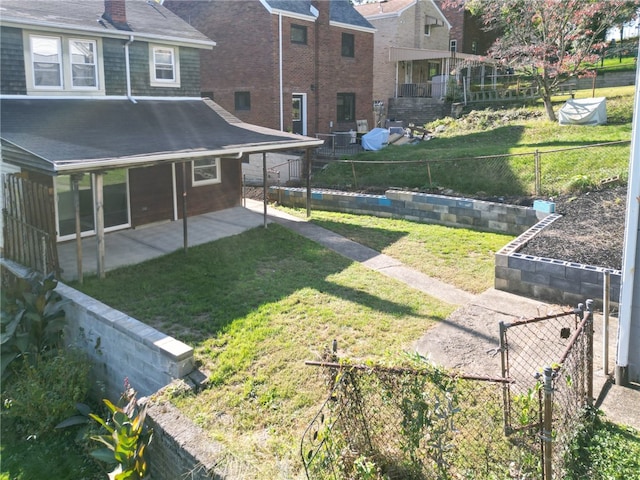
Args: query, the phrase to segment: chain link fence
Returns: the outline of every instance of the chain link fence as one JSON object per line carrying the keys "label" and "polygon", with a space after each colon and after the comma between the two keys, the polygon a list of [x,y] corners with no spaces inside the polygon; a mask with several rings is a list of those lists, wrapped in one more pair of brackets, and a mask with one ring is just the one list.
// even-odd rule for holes
{"label": "chain link fence", "polygon": [[543,457],[544,479],[564,478],[563,474],[568,445],[583,419],[585,408],[591,403],[593,396],[593,322],[592,301],[587,300],[586,304],[580,304],[572,311],[541,317],[500,324],[500,341],[502,377],[512,379],[512,383],[504,384],[505,430],[509,433],[518,432],[532,446],[538,444]]}
{"label": "chain link fence", "polygon": [[322,368],[332,388],[329,397],[307,429],[301,441],[301,454],[308,479],[354,480],[359,479],[436,479],[543,478],[547,480],[564,478],[569,445],[584,420],[585,409],[593,399],[593,302],[588,300],[571,311],[499,325],[502,377],[480,377],[451,372],[416,355],[400,366],[355,364],[328,353],[323,362],[306,362]]}
{"label": "chain link fence", "polygon": [[540,470],[539,452],[520,440],[517,435],[506,437],[503,429],[502,385],[510,380],[452,374],[422,361],[422,365],[404,368],[338,363],[320,363],[335,381],[330,397],[303,436],[300,449],[308,479],[385,479],[516,478],[539,476]]}
{"label": "chain link fence", "polygon": [[[334,159],[321,161],[330,164],[344,164],[344,167],[336,169],[335,174],[324,172],[320,180],[326,188],[346,189],[375,187],[380,178],[390,179],[397,184],[412,188],[434,189],[439,188],[450,189],[460,194],[500,196],[547,195],[576,191],[619,180],[626,174],[627,165],[622,168],[609,158],[628,158],[630,141],[618,141],[570,148],[514,154],[508,154],[448,159],[421,159],[402,161]],[[566,170],[567,163],[585,165],[584,173],[577,175]]]}

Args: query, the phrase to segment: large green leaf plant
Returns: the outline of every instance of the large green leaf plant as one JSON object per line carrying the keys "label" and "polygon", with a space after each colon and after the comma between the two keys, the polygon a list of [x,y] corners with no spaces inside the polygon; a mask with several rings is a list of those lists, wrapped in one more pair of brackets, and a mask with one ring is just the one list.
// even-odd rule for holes
{"label": "large green leaf plant", "polygon": [[11,285],[3,285],[0,314],[0,343],[1,347],[0,364],[2,379],[6,379],[10,372],[9,366],[15,361],[21,359],[28,362],[32,365],[37,365],[40,359],[47,355],[54,353],[60,346],[66,321],[63,306],[65,302],[55,290],[58,283],[53,274],[44,277],[40,274],[34,273],[28,277],[18,279]]}

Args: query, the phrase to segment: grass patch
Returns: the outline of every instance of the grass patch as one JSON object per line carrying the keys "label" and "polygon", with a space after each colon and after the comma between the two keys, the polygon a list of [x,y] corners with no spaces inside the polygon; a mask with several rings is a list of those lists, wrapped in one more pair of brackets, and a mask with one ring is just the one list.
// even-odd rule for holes
{"label": "grass patch", "polygon": [[640,480],[640,433],[633,428],[613,423],[605,420],[598,414],[592,420],[574,440],[571,446],[572,457],[568,464],[566,480],[578,480],[586,478],[593,480]]}
{"label": "grass patch", "polygon": [[198,362],[211,378],[211,387],[195,395],[181,394],[171,399],[177,406],[226,448],[226,469],[243,478],[282,478],[300,470],[298,443],[304,430],[326,395],[319,373],[303,364],[305,360],[318,359],[336,338],[341,353],[352,358],[379,358],[409,348],[428,328],[449,315],[452,307],[351,261],[274,223],[267,229],[257,228],[235,236],[190,249],[187,255],[179,252],[129,268],[112,272],[102,281],[89,277],[82,286],[73,285],[86,293],[194,346]]}
{"label": "grass patch", "polygon": [[[481,232],[462,228],[458,228],[364,215],[359,215],[313,210],[310,221],[316,224],[392,257],[413,268],[427,275],[472,293],[479,293],[494,286],[495,253],[516,237],[504,234]],[[307,210],[286,208],[281,208],[289,213],[305,219]]]}
{"label": "grass patch", "polygon": [[[557,150],[617,141],[628,142],[631,137],[631,132],[635,86],[576,91],[576,98],[607,97],[608,124],[598,126],[559,126],[557,122],[550,122],[542,114],[542,102],[531,107],[508,110],[484,110],[471,112],[458,120],[449,118],[437,121],[426,127],[433,129],[438,125],[445,125],[445,131],[437,134],[432,140],[415,144],[391,145],[377,152],[363,152],[350,158],[364,163],[332,163],[313,176],[313,187],[384,190],[390,186],[409,189],[425,189],[442,188],[469,195],[531,195],[535,190],[535,172],[534,151],[541,152],[541,185],[543,193],[549,195],[571,191],[573,179],[586,173],[591,176],[593,183],[617,175],[625,178],[628,172],[630,143],[561,152]],[[567,100],[557,96],[557,109]],[[408,161],[423,161],[418,164],[398,163]],[[486,159],[476,159],[483,156],[493,157]]]}

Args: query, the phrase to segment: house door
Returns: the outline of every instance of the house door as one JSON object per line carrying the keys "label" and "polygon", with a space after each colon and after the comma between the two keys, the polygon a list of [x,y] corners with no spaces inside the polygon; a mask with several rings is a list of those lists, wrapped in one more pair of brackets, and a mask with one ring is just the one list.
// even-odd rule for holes
{"label": "house door", "polygon": [[306,94],[293,94],[292,101],[292,132],[297,134],[306,135],[307,133],[306,104]]}
{"label": "house door", "polygon": [[[127,169],[109,170],[104,174],[103,187],[103,210],[105,231],[109,231],[129,227],[128,173]],[[65,240],[75,238],[75,207],[74,203],[71,176],[63,175],[55,177],[56,201],[56,209],[58,224],[58,240]],[[78,183],[79,193],[80,224],[82,236],[95,234],[95,208],[93,175],[83,174]]]}

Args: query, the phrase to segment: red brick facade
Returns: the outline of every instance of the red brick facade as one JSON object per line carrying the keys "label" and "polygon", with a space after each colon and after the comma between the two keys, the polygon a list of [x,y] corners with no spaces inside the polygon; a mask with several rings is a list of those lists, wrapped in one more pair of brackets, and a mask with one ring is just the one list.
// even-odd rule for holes
{"label": "red brick facade", "polygon": [[450,40],[455,40],[457,44],[457,52],[480,55],[485,55],[497,37],[498,33],[484,31],[481,19],[472,15],[467,10],[447,9],[443,8],[443,0],[435,0],[438,6],[447,19],[451,26],[450,33]]}
{"label": "red brick facade", "polygon": [[[269,12],[259,0],[209,1],[168,0],[163,4],[217,43],[213,50],[201,52],[201,89],[204,94],[212,94],[214,100],[243,121],[275,129],[292,130],[292,101],[294,93],[306,100],[306,135],[356,129],[356,119],[367,119],[369,126],[373,125],[372,93],[373,87],[373,32],[330,25],[330,2],[325,0],[311,1],[319,13],[315,22],[311,14],[302,18]],[[354,93],[356,102],[356,117],[346,122],[337,122],[337,93]],[[355,57],[346,57],[341,54],[343,32],[354,36]],[[306,27],[307,44],[291,42],[291,25]],[[236,109],[236,92],[249,92],[250,109]],[[280,89],[280,68],[282,68],[282,89]],[[280,63],[280,48],[283,57]]]}

